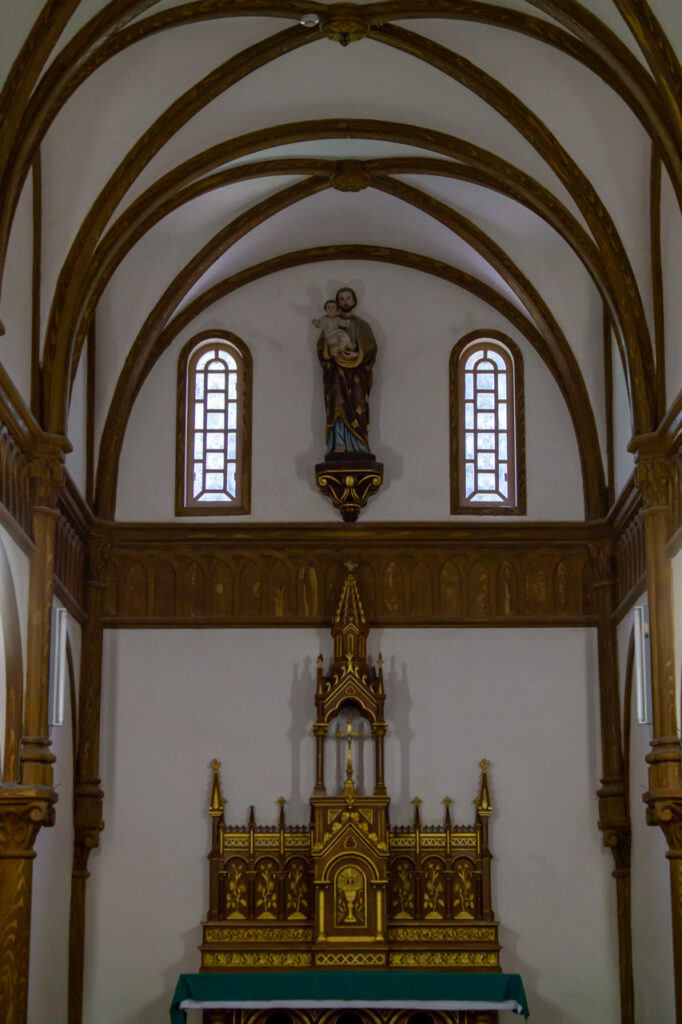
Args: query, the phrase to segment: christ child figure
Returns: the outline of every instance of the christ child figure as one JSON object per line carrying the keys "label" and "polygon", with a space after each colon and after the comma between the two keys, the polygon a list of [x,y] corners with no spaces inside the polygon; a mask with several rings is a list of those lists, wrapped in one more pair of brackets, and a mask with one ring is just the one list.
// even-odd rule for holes
{"label": "christ child figure", "polygon": [[349,365],[358,355],[357,345],[351,338],[345,328],[349,326],[349,321],[339,314],[337,305],[335,300],[328,300],[324,305],[325,316],[312,320],[313,325],[322,330],[324,345],[330,357],[342,365]]}

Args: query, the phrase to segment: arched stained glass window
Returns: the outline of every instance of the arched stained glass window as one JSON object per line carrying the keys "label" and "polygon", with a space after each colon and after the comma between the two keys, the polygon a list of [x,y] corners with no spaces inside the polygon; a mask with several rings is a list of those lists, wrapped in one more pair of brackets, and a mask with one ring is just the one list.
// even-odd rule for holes
{"label": "arched stained glass window", "polygon": [[451,360],[451,463],[453,512],[525,514],[525,475],[523,467],[523,428],[522,365],[519,351],[509,339],[494,332],[488,335],[467,336],[454,348]]}
{"label": "arched stained glass window", "polygon": [[250,453],[251,362],[248,350],[241,340],[226,332],[216,332],[194,338],[181,354],[179,365],[178,456],[176,492],[176,514],[243,514],[249,511]]}

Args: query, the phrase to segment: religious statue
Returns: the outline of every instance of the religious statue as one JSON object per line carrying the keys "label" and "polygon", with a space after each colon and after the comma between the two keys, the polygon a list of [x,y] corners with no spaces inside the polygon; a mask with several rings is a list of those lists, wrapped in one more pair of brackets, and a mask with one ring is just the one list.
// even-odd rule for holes
{"label": "religious statue", "polygon": [[354,522],[369,496],[377,491],[383,479],[383,466],[377,462],[369,447],[369,400],[377,348],[373,332],[369,324],[354,313],[358,298],[352,288],[345,286],[338,290],[335,297],[324,303],[324,316],[312,320],[313,325],[321,330],[317,345],[318,357],[322,366],[326,417],[326,441],[327,451],[324,462],[316,465],[316,479],[321,492],[330,497],[346,522]]}
{"label": "religious statue", "polygon": [[351,453],[370,453],[368,437],[369,421],[369,396],[372,384],[372,373],[376,355],[376,343],[373,332],[368,323],[354,314],[358,298],[351,287],[343,287],[336,293],[336,299],[325,302],[325,316],[312,322],[322,330],[318,343],[318,355],[322,366],[326,413],[326,438],[328,454]]}

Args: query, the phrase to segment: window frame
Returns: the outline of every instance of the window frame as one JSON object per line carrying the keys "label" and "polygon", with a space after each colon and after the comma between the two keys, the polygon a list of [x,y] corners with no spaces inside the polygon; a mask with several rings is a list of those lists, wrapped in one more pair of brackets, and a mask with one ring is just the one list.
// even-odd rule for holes
{"label": "window frame", "polygon": [[[182,349],[178,362],[177,392],[175,516],[210,516],[243,515],[250,513],[251,486],[252,359],[248,347],[242,340],[231,332],[216,329],[204,331],[192,337]],[[234,502],[219,501],[215,502],[199,501],[191,497],[191,482],[193,478],[194,424],[195,391],[194,384],[194,370],[201,356],[213,347],[222,348],[236,361],[238,375],[237,390],[236,463],[235,483],[236,495]]]}
{"label": "window frame", "polygon": [[[495,330],[478,330],[465,335],[452,349],[450,360],[450,456],[451,515],[526,515],[525,429],[523,362],[519,348],[507,335]],[[508,388],[508,431],[511,435],[508,451],[509,459],[510,497],[508,501],[473,501],[465,497],[465,396],[465,364],[472,350],[488,347],[502,356],[507,366],[511,384]]]}

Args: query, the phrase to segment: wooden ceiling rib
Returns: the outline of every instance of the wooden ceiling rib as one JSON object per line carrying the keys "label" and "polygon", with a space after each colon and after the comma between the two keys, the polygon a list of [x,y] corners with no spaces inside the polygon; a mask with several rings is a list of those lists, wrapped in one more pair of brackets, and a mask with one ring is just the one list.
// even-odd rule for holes
{"label": "wooden ceiling rib", "polygon": [[[566,398],[579,440],[588,516],[604,514],[605,487],[594,416],[576,360],[548,305],[507,254],[465,218],[394,175],[407,173],[438,174],[491,188],[526,206],[554,227],[587,268],[606,305],[621,354],[636,435],[652,431],[663,412],[655,367],[660,367],[661,330],[656,331],[656,360],[635,272],[607,207],[587,176],[544,122],[506,86],[462,55],[398,23],[424,18],[469,21],[522,35],[555,48],[581,64],[619,94],[649,134],[682,205],[682,130],[680,68],[669,42],[646,4],[613,0],[644,54],[648,68],[608,27],[577,0],[528,0],[545,18],[473,0],[387,0],[361,5],[301,1],[272,3],[263,0],[197,0],[153,13],[154,0],[109,0],[52,59],[60,34],[78,5],[77,0],[56,4],[49,0],[19,54],[0,97],[0,115],[9,143],[0,159],[0,272],[12,220],[30,164],[57,113],[97,68],[137,42],[161,32],[202,21],[230,18],[280,18],[294,23],[231,56],[174,100],[127,152],[83,220],[59,274],[48,321],[43,362],[44,427],[55,434],[65,431],[71,390],[86,333],[99,297],[114,271],[146,231],[180,205],[212,189],[246,179],[247,169],[219,166],[251,152],[305,140],[350,137],[400,142],[453,158],[456,164],[422,158],[363,161],[373,186],[433,217],[467,241],[519,296],[541,341],[545,359]],[[254,71],[325,36],[338,39],[338,21],[352,15],[370,40],[418,59],[470,90],[522,135],[566,188],[589,228],[588,233],[559,200],[519,168],[465,140],[448,137],[420,126],[345,119],[276,126],[226,141],[179,164],[130,205],[112,225],[111,218],[135,180],[166,143],[204,107]],[[130,382],[119,381],[114,400],[133,399],[156,357],[159,339],[167,339],[177,304],[228,245],[281,208],[333,183],[334,163],[326,160],[273,160],[251,166],[252,175],[283,173],[312,175],[306,180],[255,206],[206,243],[174,279],[149,315],[125,363]],[[310,11],[320,16],[319,29],[302,28],[297,18]],[[107,419],[118,424],[113,434],[126,430],[118,408]],[[104,507],[112,508],[113,494],[98,491]],[[499,294],[485,293],[498,310],[504,307]],[[461,282],[467,277],[452,266],[451,280]],[[270,260],[250,269],[259,277]],[[410,252],[408,260],[428,259]],[[481,282],[466,285],[481,292]]]}

